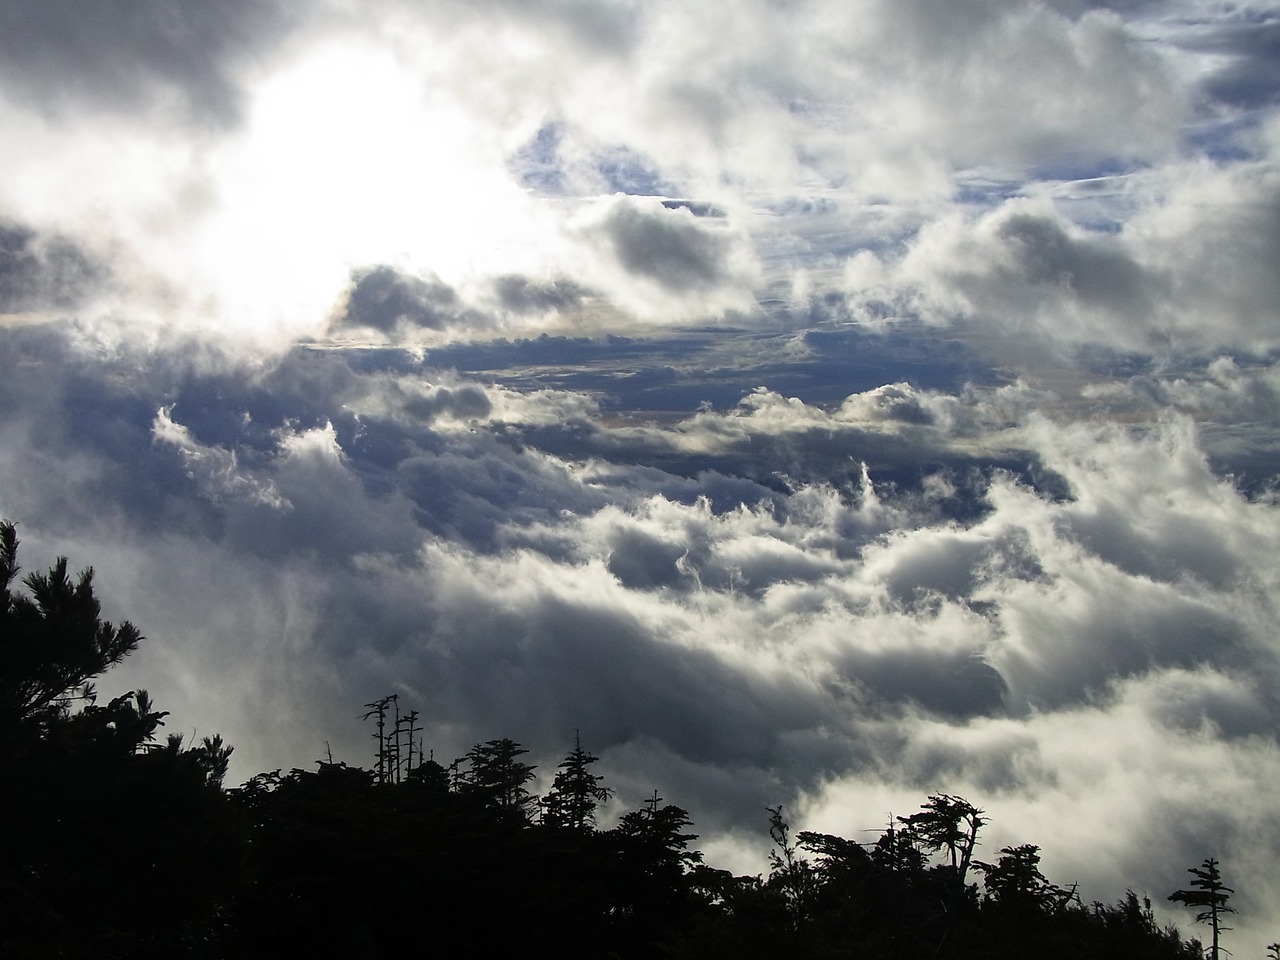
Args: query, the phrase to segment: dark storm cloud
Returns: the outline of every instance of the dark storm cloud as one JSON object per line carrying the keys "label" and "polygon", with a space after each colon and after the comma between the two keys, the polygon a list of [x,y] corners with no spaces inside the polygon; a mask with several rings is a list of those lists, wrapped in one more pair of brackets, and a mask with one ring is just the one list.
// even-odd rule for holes
{"label": "dark storm cloud", "polygon": [[461,308],[459,296],[450,286],[436,279],[426,279],[403,273],[389,266],[380,265],[353,272],[341,325],[349,327],[365,327],[389,333],[404,325],[440,330],[457,321]]}
{"label": "dark storm cloud", "polygon": [[[165,366],[129,367],[108,374],[78,367],[68,344],[35,327],[7,341],[17,375],[3,383],[15,406],[30,406],[29,396],[41,394],[50,414],[33,441],[61,455],[90,449],[99,460],[92,490],[79,491],[86,503],[96,497],[119,505],[137,523],[177,522],[176,512],[189,511],[206,526],[215,518],[230,544],[259,556],[276,556],[302,548],[341,558],[365,550],[412,550],[414,531],[430,531],[487,551],[498,549],[501,527],[553,520],[562,508],[584,513],[604,503],[600,495],[571,480],[557,463],[512,443],[502,429],[441,433],[432,425],[488,418],[492,400],[477,383],[431,382],[431,374],[396,351],[353,356],[354,367],[338,352],[298,350],[270,370],[253,374],[198,374]],[[58,373],[39,372],[48,363]]]}
{"label": "dark storm cloud", "polygon": [[1011,685],[1016,701],[1037,708],[1061,708],[1101,694],[1120,679],[1140,677],[1159,668],[1193,669],[1206,663],[1231,672],[1241,669],[1248,658],[1244,640],[1245,625],[1229,613],[1222,612],[1170,590],[1147,587],[1140,581],[1128,581],[1133,585],[1123,598],[1113,590],[1107,592],[1114,603],[1128,602],[1127,609],[1109,610],[1100,607],[1067,613],[1058,624],[1058,636],[1037,638],[1020,664],[1014,657],[996,664]]}
{"label": "dark storm cloud", "polygon": [[0,220],[0,313],[15,313],[75,307],[103,287],[109,276],[107,268],[68,237],[40,233],[21,224]]}
{"label": "dark storm cloud", "polygon": [[1241,572],[1242,560],[1222,538],[1210,518],[1184,517],[1177,524],[1151,530],[1129,524],[1128,503],[1100,501],[1090,512],[1083,511],[1064,520],[1064,532],[1086,545],[1091,551],[1128,573],[1165,582],[1188,576],[1197,577],[1221,587],[1237,579]]}
{"label": "dark storm cloud", "polygon": [[223,124],[237,120],[242,104],[239,69],[254,55],[278,41],[297,19],[299,4],[273,0],[228,0],[212,4],[193,0],[131,0],[125,3],[82,3],[77,0],[5,0],[0,6],[0,83],[5,93],[51,112],[80,108],[130,113],[175,107],[180,118]]}
{"label": "dark storm cloud", "polygon": [[894,552],[894,562],[882,573],[882,579],[890,595],[900,603],[929,602],[938,596],[958,601],[970,596],[981,581],[983,568],[1005,552],[998,545],[961,536],[935,538],[906,545]]}
{"label": "dark storm cloud", "polygon": [[[296,353],[266,375],[200,374],[162,359],[121,358],[114,364],[89,363],[55,328],[35,326],[8,331],[0,346],[7,371],[0,396],[27,415],[7,421],[30,456],[49,464],[70,460],[80,465],[58,485],[33,484],[27,491],[45,524],[58,529],[89,525],[102,510],[141,532],[166,529],[226,538],[229,544],[255,555],[280,556],[302,548],[340,557],[363,549],[412,550],[409,502],[402,500],[386,522],[364,493],[393,495],[377,483],[386,473],[378,461],[377,430],[367,431],[343,407],[344,399],[363,393],[357,379],[337,355]],[[403,402],[435,403],[436,411],[484,404],[483,396],[464,388],[446,396],[414,395]],[[417,435],[401,427],[390,441],[397,464]],[[350,471],[332,462],[341,455],[340,437],[351,446],[358,468]]]}
{"label": "dark storm cloud", "polygon": [[418,531],[428,531],[485,551],[497,550],[500,527],[550,520],[559,509],[590,510],[602,500],[569,479],[561,467],[532,451],[522,452],[502,432],[483,426],[440,432],[437,423],[460,424],[488,418],[493,401],[479,384],[432,381],[432,374],[395,351],[354,355],[354,368],[339,352],[297,351],[270,372],[248,380],[225,377],[186,379],[175,388],[168,416],[190,437],[190,448],[205,451],[240,451],[243,470],[270,478],[272,497],[289,506],[273,511],[267,503],[252,503],[237,534],[255,552],[285,549],[300,536],[305,543],[316,540],[307,530],[325,510],[344,511],[338,502],[346,496],[375,512],[359,522],[369,529],[358,534],[340,523],[326,534],[346,544],[341,555],[374,548],[383,536],[374,504],[381,499],[401,533],[385,539],[399,553]]}
{"label": "dark storm cloud", "polygon": [[646,278],[674,292],[689,292],[716,286],[728,278],[729,270],[726,261],[729,249],[725,236],[702,229],[691,214],[684,210],[668,211],[659,204],[649,207],[620,201],[612,207],[601,226],[620,263],[629,271]]}
{"label": "dark storm cloud", "polygon": [[818,703],[783,678],[773,683],[736,672],[711,653],[664,642],[653,635],[653,625],[611,609],[569,603],[550,593],[532,598],[522,609],[488,614],[474,608],[466,611],[474,620],[465,624],[452,610],[447,631],[450,658],[437,666],[447,674],[453,709],[501,726],[516,725],[536,716],[542,737],[578,728],[602,749],[640,738],[652,738],[691,760],[721,763],[745,760],[766,766],[779,761],[780,738],[788,730],[811,725],[822,717]]}

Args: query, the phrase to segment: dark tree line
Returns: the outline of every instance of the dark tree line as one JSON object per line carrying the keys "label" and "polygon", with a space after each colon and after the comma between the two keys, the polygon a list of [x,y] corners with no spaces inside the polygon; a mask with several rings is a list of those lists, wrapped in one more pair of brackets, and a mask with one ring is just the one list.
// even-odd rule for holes
{"label": "dark tree line", "polygon": [[[833,835],[791,831],[781,807],[766,811],[774,848],[767,875],[739,877],[703,864],[688,812],[656,795],[603,828],[597,815],[612,793],[577,737],[540,798],[529,789],[536,775],[521,744],[505,737],[480,743],[445,767],[417,745],[417,711],[401,714],[394,696],[366,705],[379,742],[374,770],[317,760],[317,769],[259,774],[236,789],[223,787],[230,751],[216,736],[189,747],[176,734],[157,740],[166,716],[141,689],[99,704],[92,681],[135,650],[142,637],[130,623],[104,623],[88,570],[72,578],[63,559],[46,573],[28,575],[19,591],[16,530],[0,522],[0,769],[3,773],[0,849],[0,956],[19,958],[246,958],[340,954],[364,958],[411,950],[481,956],[520,951],[566,958],[822,958],[855,955],[894,958],[1098,957],[1131,960],[1185,960],[1205,954],[1201,945],[1155,923],[1150,904],[1131,892],[1117,904],[1082,903],[1074,887],[1062,888],[1042,876],[1036,845],[1005,846],[991,863],[976,858],[984,812],[960,797],[936,793],[910,816],[892,818],[877,841],[864,844]],[[1190,889],[1169,897],[1197,908],[1213,929],[1213,960],[1229,893],[1214,860],[1205,860]]]}
{"label": "dark tree line", "polygon": [[232,810],[221,784],[231,750],[216,737],[186,748],[179,734],[156,741],[165,717],[144,690],[131,691],[100,705],[93,687],[94,678],[135,650],[142,637],[133,624],[103,622],[89,569],[72,578],[62,558],[48,572],[27,575],[18,591],[17,537],[12,523],[0,524],[0,840],[0,956],[111,957],[173,954],[207,938],[210,922],[239,878],[245,853],[242,823]]}

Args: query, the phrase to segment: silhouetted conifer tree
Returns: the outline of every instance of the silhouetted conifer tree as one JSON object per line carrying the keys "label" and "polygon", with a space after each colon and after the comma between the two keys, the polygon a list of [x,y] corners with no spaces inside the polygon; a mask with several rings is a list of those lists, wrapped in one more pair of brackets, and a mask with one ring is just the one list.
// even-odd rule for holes
{"label": "silhouetted conifer tree", "polygon": [[1222,882],[1217,859],[1207,857],[1199,867],[1187,868],[1195,878],[1190,885],[1195,889],[1176,891],[1168,896],[1168,900],[1182,903],[1188,906],[1205,908],[1195,917],[1197,922],[1204,922],[1210,925],[1212,933],[1211,955],[1214,960],[1220,960],[1220,931],[1231,929],[1221,925],[1221,915],[1228,913],[1236,913],[1234,909],[1225,905],[1234,891]]}
{"label": "silhouetted conifer tree", "polygon": [[10,587],[20,570],[17,560],[18,541],[14,524],[0,520],[0,731],[8,738],[0,743],[0,751],[17,749],[19,736],[41,735],[69,715],[73,701],[93,702],[92,680],[133,651],[141,640],[141,633],[127,620],[116,627],[100,618],[100,605],[93,593],[91,568],[84,569],[73,583],[67,572],[67,558],[60,558],[46,574],[30,574],[23,581],[31,596],[12,593]]}
{"label": "silhouetted conifer tree", "polygon": [[536,799],[525,786],[533,778],[535,767],[517,759],[529,752],[508,737],[474,745],[464,758],[469,767],[460,777],[460,785],[463,793],[478,798],[492,809],[525,822],[529,822]]}
{"label": "silhouetted conifer tree", "polygon": [[[376,774],[378,782],[384,785],[395,782],[398,765],[398,736],[394,736],[399,730],[398,713],[398,694],[392,694],[366,704],[367,710],[360,719],[365,720],[376,717],[376,731],[372,736],[378,741],[378,748],[376,756]],[[393,736],[389,738],[386,731],[387,723],[387,712],[395,704],[396,715],[393,721]]]}
{"label": "silhouetted conifer tree", "polygon": [[984,886],[991,901],[1001,909],[1017,914],[1028,915],[1045,911],[1058,912],[1075,898],[1075,889],[1067,890],[1049,882],[1039,870],[1039,846],[1031,844],[1001,847],[1001,858],[994,864],[975,861],[975,865],[982,871]]}
{"label": "silhouetted conifer tree", "polygon": [[575,732],[575,748],[559,764],[550,790],[542,802],[543,823],[553,828],[560,827],[581,831],[593,829],[596,823],[595,812],[598,805],[608,800],[612,792],[602,785],[603,776],[593,773],[589,768],[600,759],[582,748],[579,735]]}
{"label": "silhouetted conifer tree", "polygon": [[[187,751],[176,736],[159,745],[153,740],[167,713],[156,709],[146,691],[130,691],[99,706],[91,681],[135,649],[143,637],[128,621],[116,626],[102,620],[88,568],[72,580],[63,557],[46,573],[25,577],[26,595],[11,589],[18,572],[15,526],[0,521],[0,774],[4,780],[4,826],[0,841],[0,957],[197,955],[213,938],[212,919],[238,872],[243,847],[220,788],[230,751],[217,737]],[[182,891],[164,910],[149,911],[141,906],[170,891]]]}

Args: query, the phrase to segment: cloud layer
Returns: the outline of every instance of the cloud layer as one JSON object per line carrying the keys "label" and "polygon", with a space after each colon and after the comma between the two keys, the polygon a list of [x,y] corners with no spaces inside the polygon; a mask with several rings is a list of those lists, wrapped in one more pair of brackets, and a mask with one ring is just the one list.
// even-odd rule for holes
{"label": "cloud layer", "polygon": [[135,10],[1,3],[0,345],[0,514],[19,521],[27,570],[63,555],[93,566],[110,617],[133,619],[151,639],[107,684],[150,687],[175,721],[237,744],[233,776],[308,763],[328,744],[352,763],[368,759],[359,705],[394,689],[426,719],[427,745],[446,758],[495,735],[522,737],[547,772],[577,729],[630,803],[654,790],[691,809],[713,861],[744,872],[764,870],[764,806],[785,803],[797,826],[861,836],[934,791],[964,794],[993,815],[987,845],[1040,842],[1048,875],[1100,900],[1140,887],[1161,902],[1191,864],[1216,855],[1239,893],[1235,952],[1262,955],[1280,893],[1273,878],[1280,826],[1267,800],[1280,780],[1276,639],[1280,378],[1276,366],[1280,198],[1274,11],[1254,3],[931,0],[738,4],[732,14],[681,3],[305,1],[262,5],[143,4]]}

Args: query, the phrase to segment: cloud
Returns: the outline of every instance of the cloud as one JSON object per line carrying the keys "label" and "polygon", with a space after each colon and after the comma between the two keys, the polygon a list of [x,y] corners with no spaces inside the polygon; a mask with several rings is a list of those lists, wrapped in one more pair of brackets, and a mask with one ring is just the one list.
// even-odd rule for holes
{"label": "cloud", "polygon": [[260,485],[251,477],[240,472],[234,450],[204,446],[195,441],[188,429],[172,420],[168,410],[161,409],[157,415],[153,427],[153,435],[157,443],[169,444],[178,450],[190,478],[195,482],[199,495],[218,501],[225,497],[240,498],[278,509],[291,509],[292,505],[278,494],[271,483]]}
{"label": "cloud", "polygon": [[443,329],[458,318],[460,304],[458,295],[452,288],[436,279],[429,280],[403,274],[388,266],[380,265],[353,272],[352,283],[340,321],[341,326],[370,328],[386,333],[391,333],[402,327],[423,327],[435,330]]}
{"label": "cloud", "polygon": [[[1191,854],[1188,829],[1234,852],[1241,821],[1215,810],[1216,800],[1176,789],[1177,777],[1224,771],[1240,786],[1275,762],[1266,745],[1280,715],[1271,690],[1277,525],[1269,504],[1249,501],[1211,470],[1187,419],[1127,427],[1053,423],[1032,412],[1045,398],[1019,385],[953,395],[898,383],[851,395],[828,409],[756,390],[740,406],[637,428],[571,391],[522,392],[435,373],[406,351],[299,351],[269,370],[178,374],[164,364],[76,368],[32,327],[8,344],[21,374],[8,396],[42,396],[58,436],[8,421],[2,470],[5,515],[17,515],[43,552],[64,551],[97,565],[104,597],[156,639],[114,682],[170,692],[164,706],[223,729],[244,765],[305,764],[323,741],[358,762],[367,732],[336,708],[395,688],[425,713],[431,744],[445,758],[490,735],[519,735],[549,764],[576,728],[637,796],[655,788],[691,809],[708,836],[750,832],[765,803],[802,804],[803,825],[861,832],[937,789],[967,794],[989,808],[1011,842],[1043,842],[1055,877],[1081,864],[1045,827],[1071,817],[1087,784],[1125,811],[1135,803],[1164,826],[1108,838],[1125,869],[1082,874],[1097,898],[1164,877],[1133,835]],[[978,508],[960,518],[937,508],[964,479],[938,460],[949,449],[984,463],[1013,446],[1061,479],[1037,493],[1028,476],[992,469],[963,493]],[[918,472],[915,486],[890,484],[874,465],[849,471],[848,457],[878,438]],[[537,448],[537,425],[579,423],[581,457],[565,458]],[[668,474],[661,459],[622,455],[637,444],[698,454],[717,469]],[[762,455],[783,450],[806,472],[770,487],[750,480]],[[1122,762],[1125,750],[1149,750],[1181,769]],[[1203,384],[1221,391],[1242,373],[1224,361]],[[130,497],[138,485],[149,492],[151,524]],[[1070,730],[1091,732],[1092,758],[1070,741]],[[57,499],[80,495],[79,510],[53,510]],[[276,691],[277,711],[261,705],[263,687]],[[40,489],[38,471],[64,478]],[[179,611],[168,598],[199,594]],[[89,427],[98,443],[71,442]]]}
{"label": "cloud", "polygon": [[658,212],[665,206],[648,212],[631,204],[618,203],[610,211],[603,222],[603,231],[623,267],[630,271],[675,292],[703,289],[724,282],[727,272],[723,264],[724,244],[720,238],[695,226],[693,220]]}
{"label": "cloud", "polygon": [[0,313],[19,313],[48,310],[62,310],[80,306],[107,282],[107,270],[100,262],[65,236],[43,234],[18,224],[0,222]]}
{"label": "cloud", "polygon": [[754,303],[749,294],[757,269],[744,233],[729,221],[695,217],[687,208],[670,209],[657,198],[641,198],[618,195],[593,204],[573,227],[577,244],[590,268],[580,276],[620,306],[648,319],[677,312],[682,315],[716,315],[731,309],[750,309]]}
{"label": "cloud", "polygon": [[[747,1],[735,6],[557,0],[200,7],[146,2],[132,9],[14,8],[0,56],[0,312],[0,514],[19,520],[30,555],[94,564],[110,616],[135,620],[154,639],[109,682],[151,687],[173,715],[229,738],[241,776],[334,755],[371,759],[354,707],[393,689],[422,712],[440,758],[495,735],[525,738],[545,772],[579,728],[629,805],[654,790],[692,810],[708,849],[751,874],[764,868],[763,806],[785,802],[800,826],[865,835],[935,790],[966,794],[993,813],[987,844],[1041,842],[1049,875],[1099,899],[1181,883],[1183,867],[1217,852],[1258,916],[1273,916],[1276,824],[1262,803],[1274,778],[1280,375],[1274,357],[1280,196],[1266,10],[1207,2]],[[1240,930],[1231,948],[1246,951],[1274,933]]]}
{"label": "cloud", "polygon": [[1263,307],[1277,295],[1274,272],[1267,268],[1280,248],[1275,212],[1280,195],[1274,169],[1262,164],[1223,170],[1201,170],[1195,178],[1174,175],[1155,201],[1117,234],[1074,225],[1043,200],[1013,199],[974,219],[954,213],[923,228],[900,259],[886,260],[864,251],[846,264],[845,287],[864,312],[883,300],[938,324],[969,317],[980,324],[1069,345],[1095,343],[1122,350],[1155,352],[1233,348],[1264,352],[1275,344]]}
{"label": "cloud", "polygon": [[494,288],[501,304],[506,309],[519,314],[571,309],[580,306],[587,292],[571,280],[564,280],[542,283],[517,274],[507,274],[494,279]]}
{"label": "cloud", "polygon": [[1231,106],[1248,109],[1274,104],[1280,91],[1280,71],[1275,62],[1280,49],[1280,22],[1272,14],[1260,13],[1196,33],[1182,40],[1182,44],[1188,49],[1217,58],[1220,64],[1202,81],[1202,88],[1209,97]]}
{"label": "cloud", "polygon": [[162,112],[182,122],[222,125],[239,120],[244,96],[241,73],[256,55],[278,43],[296,21],[297,6],[279,2],[230,2],[213,7],[202,3],[147,0],[130,4],[86,7],[71,0],[57,0],[33,5],[7,0],[4,12],[6,26],[0,48],[0,82],[8,96],[16,96],[42,110],[54,113],[106,110],[127,113]]}

